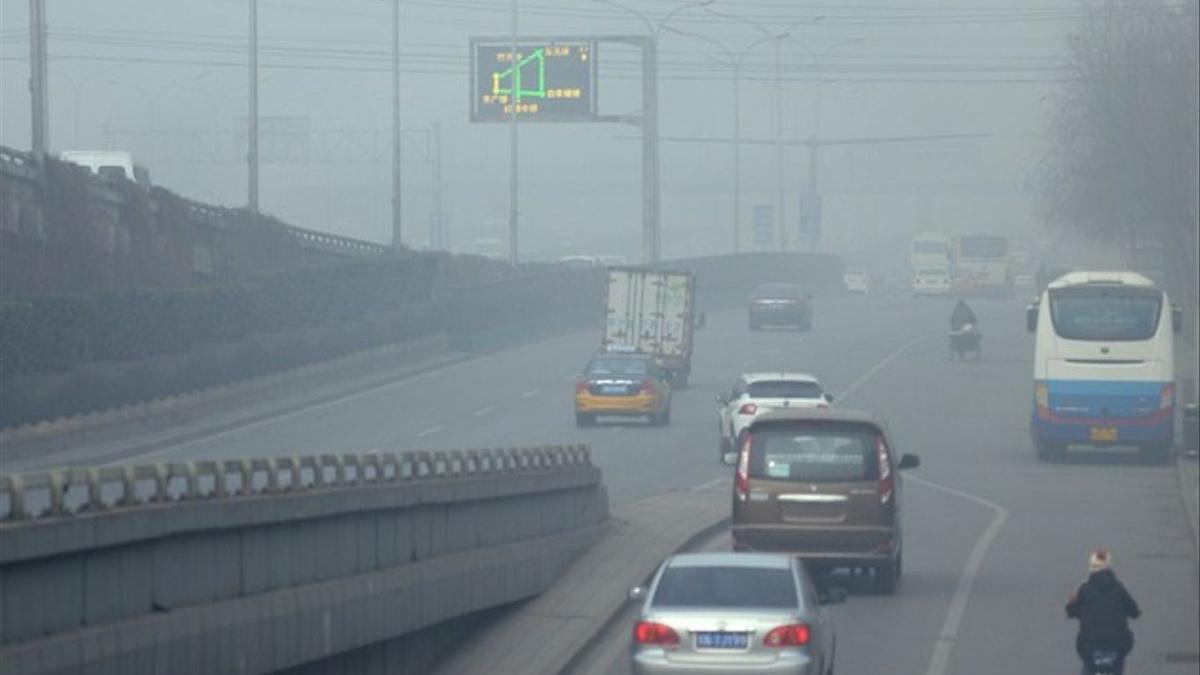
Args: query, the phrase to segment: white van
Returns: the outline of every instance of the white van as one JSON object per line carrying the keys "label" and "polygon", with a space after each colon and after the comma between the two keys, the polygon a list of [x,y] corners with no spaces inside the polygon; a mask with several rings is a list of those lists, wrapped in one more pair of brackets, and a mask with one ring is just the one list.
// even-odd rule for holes
{"label": "white van", "polygon": [[122,178],[132,181],[145,188],[150,188],[149,172],[143,167],[135,163],[131,153],[124,151],[106,151],[64,151],[59,155],[60,160],[88,168],[92,173],[104,179],[117,179]]}
{"label": "white van", "polygon": [[1027,329],[1036,334],[1033,407],[1030,431],[1040,459],[1060,455],[1071,443],[1098,446],[1133,445],[1148,455],[1166,459],[1173,444],[1175,379],[1174,360],[1174,333],[1180,330],[1182,318],[1178,308],[1172,308],[1168,296],[1149,279],[1135,272],[1069,272],[1048,285],[1038,300],[1027,308]]}

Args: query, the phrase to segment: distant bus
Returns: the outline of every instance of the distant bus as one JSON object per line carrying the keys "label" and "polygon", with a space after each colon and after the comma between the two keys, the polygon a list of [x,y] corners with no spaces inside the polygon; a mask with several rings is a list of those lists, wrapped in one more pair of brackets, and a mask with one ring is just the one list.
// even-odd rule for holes
{"label": "distant bus", "polygon": [[71,150],[60,153],[59,160],[82,166],[88,169],[94,174],[104,179],[126,179],[146,188],[150,187],[149,173],[142,165],[136,163],[131,153],[124,151],[87,151]]}
{"label": "distant bus", "polygon": [[1183,323],[1178,309],[1172,307],[1166,294],[1145,276],[1131,272],[1078,272],[1069,272],[1050,283],[1038,300],[1027,309],[1027,329],[1036,334],[1034,365],[1034,396],[1030,430],[1039,457],[1045,459],[1061,455],[1071,443],[1097,446],[1132,445],[1151,456],[1166,459],[1173,444],[1175,387],[1174,336]]}
{"label": "distant bus", "polygon": [[951,260],[951,238],[944,233],[933,231],[918,233],[912,240],[910,252],[910,267],[914,275],[919,269],[941,268],[949,271]]}
{"label": "distant bus", "polygon": [[988,235],[964,235],[957,240],[954,263],[955,276],[959,286],[956,291],[973,294],[1006,296],[1012,293],[1013,282],[1008,247],[1008,239],[1002,236]]}

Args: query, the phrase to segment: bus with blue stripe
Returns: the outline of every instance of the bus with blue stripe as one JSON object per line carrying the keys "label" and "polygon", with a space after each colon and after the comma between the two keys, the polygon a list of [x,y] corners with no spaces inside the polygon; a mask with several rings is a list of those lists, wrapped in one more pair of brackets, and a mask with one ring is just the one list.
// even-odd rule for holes
{"label": "bus with blue stripe", "polygon": [[1027,329],[1036,334],[1031,434],[1040,459],[1059,457],[1071,445],[1106,446],[1136,446],[1145,454],[1166,459],[1173,447],[1175,396],[1174,335],[1182,325],[1178,310],[1172,308],[1167,295],[1145,276],[1130,272],[1070,272],[1051,282],[1027,311]]}

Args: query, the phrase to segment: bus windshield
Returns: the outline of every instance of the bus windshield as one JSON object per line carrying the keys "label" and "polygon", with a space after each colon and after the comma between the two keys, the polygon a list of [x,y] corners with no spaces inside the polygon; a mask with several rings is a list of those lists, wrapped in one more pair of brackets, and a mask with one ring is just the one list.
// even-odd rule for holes
{"label": "bus windshield", "polygon": [[1051,290],[1049,298],[1052,320],[1057,334],[1064,339],[1098,341],[1130,341],[1151,339],[1157,331],[1161,310],[1162,294],[1158,290],[1121,288],[1063,288]]}

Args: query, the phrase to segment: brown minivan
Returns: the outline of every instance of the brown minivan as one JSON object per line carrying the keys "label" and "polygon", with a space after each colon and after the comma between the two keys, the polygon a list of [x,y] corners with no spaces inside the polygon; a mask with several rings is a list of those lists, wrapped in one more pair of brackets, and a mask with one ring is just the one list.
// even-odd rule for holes
{"label": "brown minivan", "polygon": [[902,554],[900,517],[901,495],[899,471],[920,465],[916,455],[897,456],[884,425],[868,413],[838,409],[796,409],[774,411],[756,419],[740,437],[737,452],[726,455],[726,461],[736,465],[732,513],[732,531],[735,550],[788,552],[801,557],[813,572],[841,567],[874,569],[879,592],[894,593],[902,568]]}

